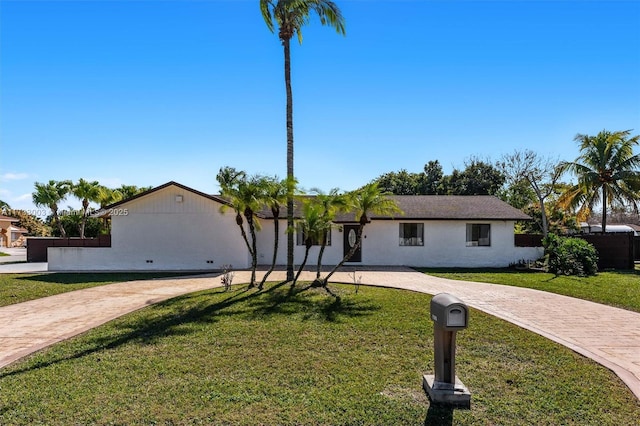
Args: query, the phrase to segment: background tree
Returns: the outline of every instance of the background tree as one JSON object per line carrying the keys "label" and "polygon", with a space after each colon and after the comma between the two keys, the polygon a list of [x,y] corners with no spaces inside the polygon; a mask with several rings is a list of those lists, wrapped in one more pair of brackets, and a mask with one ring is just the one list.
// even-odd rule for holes
{"label": "background tree", "polygon": [[41,219],[31,214],[24,210],[10,210],[10,216],[15,218],[20,221],[15,225],[27,229],[28,235],[33,236],[52,236],[52,228]]}
{"label": "background tree", "polygon": [[541,215],[541,221],[542,233],[545,238],[548,234],[549,228],[545,205],[545,201],[554,191],[562,173],[562,169],[559,165],[558,160],[553,160],[547,157],[543,157],[530,150],[519,151],[517,150],[510,154],[504,155],[499,163],[499,166],[505,176],[510,182],[512,186],[524,180],[534,192],[538,202]]}
{"label": "background tree", "polygon": [[[302,43],[302,27],[307,24],[311,13],[317,14],[322,25],[328,25],[336,29],[339,34],[345,34],[345,23],[340,10],[336,4],[329,0],[260,0],[260,7],[263,18],[269,30],[274,33],[278,27],[278,37],[282,44],[284,52],[284,72],[286,96],[287,165],[287,178],[291,181],[295,180],[294,171],[294,144],[293,121],[293,101],[291,81],[290,40],[296,35],[300,44]],[[294,243],[293,233],[289,231],[287,241],[287,280],[293,280]],[[293,191],[289,191],[287,199],[287,221],[289,230],[293,229],[294,224],[293,215]]]}
{"label": "background tree", "polygon": [[595,136],[579,134],[573,139],[580,144],[580,156],[573,162],[562,163],[562,168],[578,177],[578,183],[570,187],[560,198],[560,204],[564,207],[572,209],[578,208],[578,220],[586,220],[591,213],[595,205],[602,204],[602,233],[606,232],[607,216],[607,209],[613,204],[630,206],[634,212],[638,212],[638,200],[640,200],[640,173],[637,169],[640,165],[640,155],[633,153],[633,149],[639,142],[640,136],[629,137],[631,130],[611,132],[604,129]]}
{"label": "background tree", "polygon": [[461,171],[455,168],[451,175],[444,177],[442,184],[448,195],[497,195],[505,182],[505,177],[502,172],[495,167],[489,162],[475,158],[465,161],[465,169]]}
{"label": "background tree", "polygon": [[66,237],[66,233],[58,214],[58,204],[66,199],[67,194],[70,192],[72,184],[69,180],[61,181],[50,180],[48,183],[35,182],[35,191],[32,195],[32,200],[35,205],[41,207],[47,207],[51,210],[53,222],[58,229],[61,237]]}
{"label": "background tree", "polygon": [[152,186],[142,187],[138,187],[134,185],[123,185],[116,189],[121,195],[123,200],[128,199],[138,194],[149,190],[153,188]]}
{"label": "background tree", "polygon": [[[82,221],[82,216],[78,214],[65,214],[60,216],[60,220],[66,232],[66,237],[80,237],[80,233]],[[104,232],[105,228],[102,220],[94,217],[88,216],[85,222],[85,238],[93,238],[97,237]],[[53,236],[60,236],[59,231],[54,228],[53,231]],[[46,223],[51,224],[51,215],[46,219]],[[68,210],[73,211],[72,207],[68,206]]]}
{"label": "background tree", "polygon": [[91,202],[98,202],[100,195],[100,190],[101,186],[98,181],[92,181],[90,182],[80,177],[79,181],[71,186],[71,193],[81,201],[83,210],[82,211],[80,226],[80,238],[85,238],[85,228],[87,219],[89,212],[89,207]]}
{"label": "background tree", "polygon": [[402,169],[398,172],[389,172],[382,175],[372,181],[378,185],[381,191],[397,195],[416,195],[422,193],[422,187],[425,183],[422,174],[418,173],[411,173],[404,169]]}
{"label": "background tree", "polygon": [[0,211],[4,211],[9,210],[11,209],[10,205],[2,200],[0,200]]}
{"label": "background tree", "polygon": [[442,167],[438,160],[432,160],[425,164],[424,169],[424,173],[421,177],[421,189],[420,194],[429,195],[440,195],[444,194],[444,190],[442,186],[444,175]]}
{"label": "background tree", "polygon": [[337,265],[323,278],[318,280],[320,285],[326,287],[329,279],[361,246],[364,227],[369,221],[368,214],[390,215],[401,212],[395,201],[388,197],[389,193],[383,193],[375,183],[371,183],[360,189],[354,192],[347,194],[347,210],[355,213],[359,224],[356,236],[356,242]]}

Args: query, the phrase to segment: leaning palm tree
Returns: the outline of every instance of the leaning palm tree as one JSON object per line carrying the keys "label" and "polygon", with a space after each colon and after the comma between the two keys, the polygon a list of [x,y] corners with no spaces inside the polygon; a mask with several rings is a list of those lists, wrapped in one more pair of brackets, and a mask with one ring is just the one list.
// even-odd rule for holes
{"label": "leaning palm tree", "polygon": [[[251,277],[249,286],[254,287],[256,282],[257,256],[257,240],[256,231],[260,229],[260,223],[255,215],[265,205],[265,178],[260,176],[255,176],[247,178],[245,173],[236,171],[234,168],[226,167],[219,171],[217,178],[221,188],[221,194],[227,201],[230,205],[221,205],[221,211],[224,212],[229,206],[236,212],[236,223],[240,228],[241,234],[252,259],[251,270]],[[246,220],[249,231],[249,238],[247,235],[244,224]]]}
{"label": "leaning palm tree", "polygon": [[32,195],[33,202],[36,206],[43,207],[47,207],[51,209],[53,220],[60,232],[61,237],[66,238],[66,232],[58,214],[58,204],[66,199],[67,195],[70,191],[72,184],[69,180],[60,181],[51,180],[47,183],[35,182],[35,191]]}
{"label": "leaning palm tree", "polygon": [[579,220],[586,220],[596,204],[602,204],[602,233],[606,232],[607,214],[607,208],[614,203],[631,205],[636,213],[640,199],[640,154],[633,155],[633,149],[640,141],[640,136],[630,137],[630,130],[613,132],[603,130],[595,136],[579,134],[573,139],[580,144],[580,156],[573,162],[562,163],[563,169],[571,172],[577,176],[578,182],[561,195],[558,203],[563,207],[571,209],[579,208],[577,214]]}
{"label": "leaning palm tree", "polygon": [[90,202],[98,202],[100,195],[100,190],[101,186],[98,181],[92,181],[90,182],[82,178],[77,183],[72,185],[71,192],[74,196],[81,200],[83,209],[82,214],[82,218],[80,228],[80,238],[85,239],[85,228],[89,210]]}
{"label": "leaning palm tree", "polygon": [[266,178],[265,185],[265,203],[272,213],[274,228],[274,241],[272,261],[270,267],[263,277],[258,287],[261,291],[268,277],[273,271],[277,262],[277,258],[279,243],[279,238],[280,228],[279,224],[280,212],[282,205],[286,203],[287,199],[287,195],[290,190],[295,191],[296,182],[287,179],[279,180],[276,178]]}
{"label": "leaning palm tree", "polygon": [[354,244],[339,263],[323,278],[315,281],[326,288],[329,279],[347,260],[351,258],[361,245],[363,232],[365,226],[369,221],[369,214],[386,215],[391,215],[402,212],[395,201],[388,196],[392,194],[382,192],[379,188],[377,183],[370,183],[362,188],[349,194],[347,201],[349,208],[355,214],[359,224],[356,236],[356,240]]}
{"label": "leaning palm tree", "polygon": [[[294,180],[294,157],[293,118],[293,102],[291,85],[290,42],[295,34],[302,44],[302,27],[307,24],[311,13],[315,12],[318,16],[322,25],[332,26],[340,34],[345,34],[345,23],[340,10],[336,4],[329,0],[260,0],[260,9],[267,26],[271,32],[275,32],[276,25],[278,29],[278,35],[284,50],[284,71],[286,95],[286,121],[287,143],[287,179]],[[293,214],[293,190],[287,194],[287,225],[289,229],[287,241],[287,280],[293,280],[294,245],[292,229],[294,225]]]}
{"label": "leaning palm tree", "polygon": [[310,199],[306,199],[303,203],[302,212],[302,216],[299,220],[296,232],[300,233],[305,246],[305,254],[302,262],[292,284],[294,286],[307,263],[310,249],[326,236],[327,232],[331,226],[331,221],[326,218],[322,206]]}
{"label": "leaning palm tree", "polygon": [[[335,218],[337,213],[345,210],[348,206],[348,197],[343,194],[341,194],[338,188],[333,188],[329,193],[325,193],[319,189],[313,188],[311,191],[317,194],[312,201],[320,206],[323,218],[327,223],[331,224]],[[331,227],[327,227],[319,240],[320,244],[320,249],[318,255],[316,271],[316,280],[320,279],[323,255],[327,244],[328,244],[331,230]]]}

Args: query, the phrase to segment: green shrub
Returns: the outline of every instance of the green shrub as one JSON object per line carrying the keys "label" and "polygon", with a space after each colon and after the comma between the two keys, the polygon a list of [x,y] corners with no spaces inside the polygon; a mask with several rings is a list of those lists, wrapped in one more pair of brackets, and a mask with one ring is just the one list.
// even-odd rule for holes
{"label": "green shrub", "polygon": [[547,258],[547,271],[558,275],[570,275],[587,276],[596,274],[598,257],[597,252],[593,245],[580,238],[562,237],[553,234],[549,234],[543,241]]}

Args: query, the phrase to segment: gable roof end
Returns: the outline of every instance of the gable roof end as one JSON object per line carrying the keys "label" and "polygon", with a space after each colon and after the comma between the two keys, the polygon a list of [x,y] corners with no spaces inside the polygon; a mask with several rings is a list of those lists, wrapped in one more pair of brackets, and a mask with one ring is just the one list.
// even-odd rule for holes
{"label": "gable roof end", "polygon": [[164,184],[138,194],[134,196],[109,205],[97,211],[90,216],[95,217],[110,217],[110,211],[115,208],[121,206],[137,199],[159,191],[171,186],[175,186],[184,190],[219,203],[229,205],[229,202],[220,196],[210,195],[173,181],[171,181]]}

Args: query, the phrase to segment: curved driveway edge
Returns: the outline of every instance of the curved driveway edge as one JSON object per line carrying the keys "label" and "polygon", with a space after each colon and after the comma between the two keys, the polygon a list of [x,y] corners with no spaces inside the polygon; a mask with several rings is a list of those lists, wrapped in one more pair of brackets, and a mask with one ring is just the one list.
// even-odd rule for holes
{"label": "curved driveway edge", "polygon": [[[362,268],[355,271],[356,279],[360,278],[362,284],[410,290],[434,295],[443,292],[453,293],[470,306],[510,322],[548,338],[592,359],[615,372],[640,400],[640,314],[583,300],[525,288],[445,279],[427,275],[408,268]],[[67,339],[132,311],[187,293],[220,287],[220,273],[180,278],[169,278],[119,283],[70,292],[0,308],[0,368],[25,356],[52,344]],[[333,282],[353,283],[353,272],[337,272],[333,277]],[[249,282],[249,271],[235,271],[234,284]],[[270,276],[269,281],[283,281],[285,276],[284,271],[276,271]],[[305,271],[299,279],[313,280],[315,273]],[[425,305],[425,319],[429,309]],[[265,271],[257,273],[260,278]]]}

